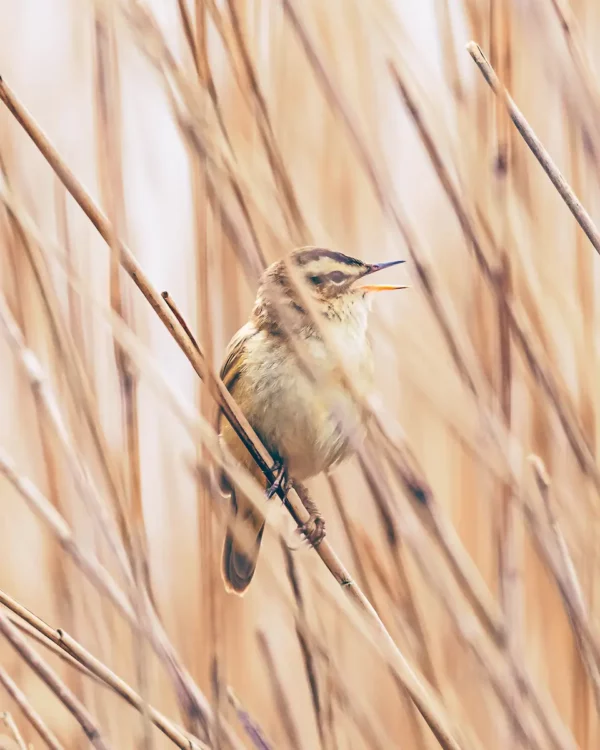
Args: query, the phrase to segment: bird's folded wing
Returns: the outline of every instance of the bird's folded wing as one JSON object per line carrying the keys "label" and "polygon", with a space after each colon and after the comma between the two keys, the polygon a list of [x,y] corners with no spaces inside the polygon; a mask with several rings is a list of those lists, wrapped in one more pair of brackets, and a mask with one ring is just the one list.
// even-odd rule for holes
{"label": "bird's folded wing", "polygon": [[[245,348],[247,343],[257,332],[256,328],[250,324],[246,324],[234,334],[226,350],[224,362],[220,371],[220,376],[224,384],[230,393],[235,397],[235,384],[244,368],[245,358]],[[218,479],[222,492],[227,493],[232,490],[223,472]],[[219,435],[222,431],[222,425],[223,413],[222,409],[218,408],[216,418],[216,430]]]}

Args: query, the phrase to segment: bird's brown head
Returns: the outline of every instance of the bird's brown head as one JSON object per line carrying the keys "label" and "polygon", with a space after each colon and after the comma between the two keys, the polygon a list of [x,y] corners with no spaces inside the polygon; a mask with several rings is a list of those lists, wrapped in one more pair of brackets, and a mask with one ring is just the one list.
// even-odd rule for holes
{"label": "bird's brown head", "polygon": [[266,315],[271,317],[269,300],[273,294],[277,295],[280,301],[286,303],[300,313],[304,313],[304,307],[292,276],[297,284],[301,284],[321,312],[328,317],[342,318],[357,306],[364,307],[367,302],[367,296],[371,292],[402,289],[407,287],[395,285],[378,285],[369,283],[371,275],[378,271],[405,262],[401,260],[370,264],[331,249],[312,247],[305,247],[294,250],[287,259],[274,262],[264,273],[259,290],[255,312],[262,318]]}
{"label": "bird's brown head", "polygon": [[[339,252],[324,248],[309,247],[295,250],[290,254],[288,261],[297,273],[297,281],[305,284],[306,288],[317,301],[328,302],[347,295],[364,295],[369,292],[399,289],[406,287],[394,285],[378,285],[367,283],[359,283],[377,271],[405,262],[401,260],[381,263],[369,264]],[[282,260],[275,263],[266,270],[264,283],[278,286],[287,294],[291,293],[293,288],[286,262]]]}

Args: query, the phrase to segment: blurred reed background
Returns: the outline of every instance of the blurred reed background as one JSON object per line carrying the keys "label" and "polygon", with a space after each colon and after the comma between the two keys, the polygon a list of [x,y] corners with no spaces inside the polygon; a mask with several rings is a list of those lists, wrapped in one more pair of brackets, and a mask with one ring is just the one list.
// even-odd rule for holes
{"label": "blurred reed background", "polygon": [[[0,30],[0,73],[113,224],[107,245],[6,107],[0,112],[1,206],[0,215],[0,597],[0,709],[10,712],[1,747],[228,748],[598,748],[600,740],[598,492],[597,256],[464,48],[475,38],[592,217],[599,217],[600,94],[598,84],[600,5],[593,0],[146,0],[3,0]],[[223,525],[220,503],[205,482],[211,443],[200,440],[192,406],[209,418],[215,402],[161,322],[118,263],[117,238],[126,242],[156,289],[167,290],[217,370],[229,338],[248,317],[261,268],[300,244],[326,245],[370,262],[404,258],[411,290],[376,301],[371,327],[377,363],[379,429],[372,431],[365,452],[309,486],[327,520],[328,539],[377,611],[428,696],[437,696],[454,740],[434,738],[363,619],[311,548],[298,545],[290,518],[275,500],[254,583],[243,600],[225,595],[219,570]],[[51,689],[23,658],[36,656],[64,683]],[[60,628],[142,696],[140,702],[77,648]],[[429,490],[427,506],[420,505],[407,476]],[[141,637],[133,622],[156,635]],[[32,619],[14,600],[48,624]]]}

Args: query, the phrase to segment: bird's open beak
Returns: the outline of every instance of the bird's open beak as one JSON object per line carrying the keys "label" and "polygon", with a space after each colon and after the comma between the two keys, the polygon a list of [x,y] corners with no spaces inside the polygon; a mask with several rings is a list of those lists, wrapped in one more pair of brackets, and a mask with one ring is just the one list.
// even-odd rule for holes
{"label": "bird's open beak", "polygon": [[[402,285],[362,285],[358,288],[366,292],[387,291],[405,289],[409,287]],[[368,269],[363,277],[384,269],[406,262],[403,260],[397,260],[388,262],[373,264],[369,265]]]}

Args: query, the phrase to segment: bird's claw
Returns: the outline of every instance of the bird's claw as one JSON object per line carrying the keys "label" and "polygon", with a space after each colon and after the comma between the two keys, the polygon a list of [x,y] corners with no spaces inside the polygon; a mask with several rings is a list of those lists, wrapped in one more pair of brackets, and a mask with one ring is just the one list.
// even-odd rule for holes
{"label": "bird's claw", "polygon": [[312,512],[307,522],[301,525],[298,530],[304,536],[311,546],[316,547],[322,542],[326,535],[325,526],[325,522],[322,516],[317,512]]}
{"label": "bird's claw", "polygon": [[284,496],[287,491],[288,478],[285,464],[277,462],[273,468],[274,479],[271,485],[267,488],[266,495],[267,499],[269,500],[283,488]]}

